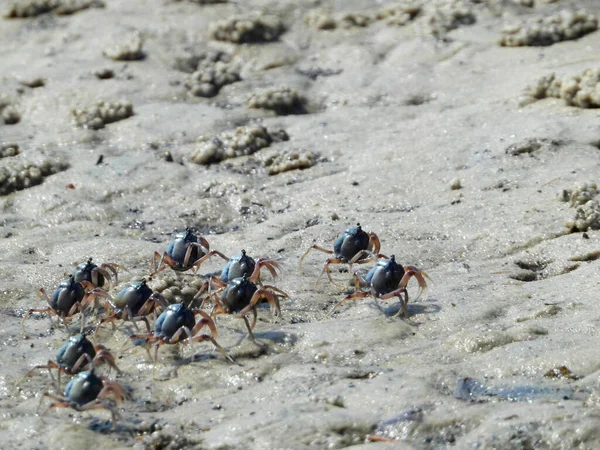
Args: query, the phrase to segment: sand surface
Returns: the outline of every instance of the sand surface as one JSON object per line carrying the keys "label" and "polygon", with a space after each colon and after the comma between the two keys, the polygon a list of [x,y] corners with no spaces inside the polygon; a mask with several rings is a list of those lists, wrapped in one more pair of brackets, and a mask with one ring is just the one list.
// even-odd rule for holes
{"label": "sand surface", "polygon": [[[27,161],[69,165],[40,184],[0,196],[0,412],[0,448],[347,448],[600,448],[599,269],[600,233],[592,226],[584,233],[573,228],[578,202],[562,201],[586,183],[600,183],[599,110],[568,105],[562,97],[523,101],[523,92],[543,76],[569,77],[599,66],[600,31],[547,46],[502,47],[498,43],[504,24],[581,8],[598,17],[600,6],[595,0],[538,2],[533,9],[510,1],[430,3],[402,26],[374,16],[394,1],[249,1],[223,2],[104,0],[104,5],[65,16],[50,12],[32,18],[0,18],[0,96],[21,116],[18,124],[0,124],[0,143],[18,143],[20,155],[0,158],[0,168]],[[259,306],[255,334],[262,350],[247,340],[243,320],[219,316],[219,341],[237,361],[233,365],[204,341],[190,346],[163,346],[155,366],[142,346],[128,345],[116,358],[122,374],[109,374],[129,391],[114,432],[107,411],[52,410],[40,418],[42,394],[52,388],[44,370],[17,385],[29,368],[52,359],[70,333],[78,333],[78,317],[67,331],[45,315],[34,315],[20,328],[25,311],[45,304],[35,298],[39,287],[51,293],[78,264],[87,260],[120,264],[119,285],[148,276],[154,251],[163,252],[174,235],[188,227],[205,235],[212,248],[229,256],[240,252],[277,259],[284,266],[279,279],[264,279],[290,295],[281,300],[282,318],[272,318],[268,306]],[[332,315],[332,307],[353,289],[347,266],[333,266],[334,283],[316,281],[328,256],[313,250],[298,270],[299,258],[314,243],[331,249],[336,236],[357,222],[380,238],[383,252],[430,275],[428,294],[408,303],[407,318],[393,317],[400,307],[396,300],[382,301],[382,312],[370,298],[344,304]],[[210,140],[243,125],[286,130],[289,140],[277,139],[256,153],[205,165],[189,162],[201,135]],[[209,26],[234,16],[256,18],[256,14],[279,16],[285,31],[271,42],[241,43],[214,40]],[[224,52],[240,80],[217,87],[213,97],[193,96],[186,67],[207,52]],[[91,109],[98,101],[131,103],[133,115],[96,129],[78,125],[72,110]],[[224,265],[218,257],[203,265],[197,276],[165,270],[150,282],[155,287],[174,282],[191,287]],[[289,110],[256,108],[265,88],[290,87],[299,97]],[[266,158],[310,153],[313,167],[269,175]],[[135,328],[123,323],[102,328],[96,339],[116,354]],[[135,60],[112,60],[115,44],[128,44]],[[327,10],[336,29],[320,29],[305,17],[324,18]],[[395,444],[368,443],[368,436],[396,440]],[[112,69],[114,77],[100,80],[94,71]],[[567,376],[551,377],[546,373],[563,366]],[[418,291],[414,278],[407,287],[412,300]],[[448,7],[467,8],[452,20]],[[100,320],[88,312],[88,330]],[[352,267],[365,273],[373,264]],[[362,17],[366,26],[349,26]],[[178,290],[167,291],[177,301]]]}

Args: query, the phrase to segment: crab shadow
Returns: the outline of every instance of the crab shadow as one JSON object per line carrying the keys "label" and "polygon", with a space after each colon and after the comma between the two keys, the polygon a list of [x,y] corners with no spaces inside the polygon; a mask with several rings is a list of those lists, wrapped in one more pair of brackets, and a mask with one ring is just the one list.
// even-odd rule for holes
{"label": "crab shadow", "polygon": [[[413,320],[419,316],[435,314],[442,310],[441,305],[437,304],[438,300],[434,298],[428,298],[416,303],[410,303],[406,306],[406,310],[403,318]],[[401,309],[400,303],[389,304],[384,304],[380,303],[381,309],[387,318],[394,317]],[[411,322],[415,325],[419,325],[419,322]],[[373,303],[374,308],[378,307]]]}

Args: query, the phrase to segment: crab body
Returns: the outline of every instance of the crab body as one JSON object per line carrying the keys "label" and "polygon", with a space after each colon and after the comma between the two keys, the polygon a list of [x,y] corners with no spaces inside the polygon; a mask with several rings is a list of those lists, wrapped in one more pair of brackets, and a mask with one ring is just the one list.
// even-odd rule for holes
{"label": "crab body", "polygon": [[59,348],[56,357],[56,362],[51,360],[45,365],[40,365],[33,367],[23,378],[27,378],[31,373],[37,369],[48,369],[51,376],[50,369],[56,369],[58,373],[58,380],[60,386],[60,374],[64,373],[72,375],[78,373],[86,367],[104,362],[119,372],[121,371],[117,366],[113,356],[104,346],[99,344],[95,345],[83,334],[72,336]]}
{"label": "crab body", "polygon": [[[155,343],[155,351],[154,360],[157,361],[159,348],[165,344],[175,344],[186,339],[189,344],[206,340],[210,341],[228,360],[233,361],[224,349],[217,343],[216,339],[218,335],[214,322],[206,312],[199,310],[193,310],[186,307],[182,304],[172,304],[163,311],[156,321],[154,332],[150,332],[145,334],[136,334],[129,336],[133,339],[144,339],[147,343]],[[204,334],[199,334],[200,330],[206,326],[210,329],[212,335]],[[198,322],[196,319],[197,315],[202,317]]]}
{"label": "crab body", "polygon": [[43,394],[44,397],[48,397],[54,400],[46,409],[42,414],[43,416],[50,408],[70,408],[80,411],[86,411],[94,409],[106,409],[111,412],[113,425],[113,429],[116,429],[116,424],[117,412],[113,405],[105,400],[111,394],[118,407],[126,396],[125,390],[117,383],[112,381],[105,377],[99,377],[95,374],[93,369],[88,371],[81,372],[72,379],[67,385],[63,395],[58,395],[48,392]]}
{"label": "crab body", "polygon": [[91,371],[87,371],[85,372],[81,372],[68,383],[65,390],[65,397],[71,402],[79,406],[86,404],[95,400],[103,389],[103,381]]}
{"label": "crab body", "polygon": [[189,252],[188,262],[194,262],[204,255],[205,253],[198,244],[198,237],[188,228],[185,233],[176,235],[167,248],[166,252],[176,264],[170,267],[174,270],[179,271],[184,271],[189,268],[185,262],[187,252]]}
{"label": "crab body", "polygon": [[[430,276],[413,266],[404,267],[396,262],[394,254],[389,259],[385,258],[378,261],[377,265],[370,270],[363,280],[356,272],[354,276],[355,288],[354,292],[346,296],[334,306],[333,311],[345,301],[372,296],[375,300],[378,307],[377,299],[386,300],[397,296],[401,303],[401,307],[396,316],[405,314],[408,303],[408,292],[406,288],[409,280],[413,277],[417,279],[419,287],[419,294],[417,298],[427,289],[427,283],[425,279]],[[362,290],[361,286],[365,287],[369,290]]]}
{"label": "crab body", "polygon": [[256,264],[255,260],[246,254],[246,253],[243,249],[241,254],[232,256],[222,271],[220,280],[226,283],[235,278],[243,277],[244,275],[249,276],[254,272]]}
{"label": "crab body", "polygon": [[299,268],[310,251],[314,249],[333,256],[326,260],[322,271],[316,283],[318,283],[323,275],[326,274],[330,281],[333,282],[330,271],[330,266],[337,264],[362,264],[370,262],[377,258],[386,256],[379,254],[381,245],[378,236],[372,232],[365,232],[358,223],[355,227],[349,227],[335,240],[333,251],[329,250],[317,245],[311,246],[300,259]]}
{"label": "crab body", "polygon": [[66,319],[72,316],[78,312],[82,312],[82,330],[84,325],[84,317],[83,312],[91,300],[99,296],[103,297],[108,296],[107,292],[100,288],[96,288],[88,281],[76,282],[72,274],[68,280],[61,282],[58,287],[53,293],[50,298],[43,288],[38,289],[37,298],[44,297],[48,305],[48,308],[38,309],[29,309],[25,315],[22,324],[24,331],[24,324],[28,317],[33,313],[48,313],[60,317],[63,321],[66,328],[67,324]]}
{"label": "crab body", "polygon": [[50,307],[60,315],[64,315],[67,316],[73,307],[78,303],[82,301],[86,293],[85,289],[81,283],[74,279],[74,277],[71,277],[67,280],[61,282],[50,298]]}
{"label": "crab body", "polygon": [[154,337],[162,339],[171,339],[173,336],[180,328],[185,327],[191,330],[194,326],[196,321],[193,311],[187,308],[182,304],[173,304],[168,307],[158,318],[155,324]]}
{"label": "crab body", "polygon": [[388,293],[398,288],[400,282],[405,274],[405,271],[403,267],[395,261],[395,257],[393,256],[389,259],[383,259],[378,261],[377,265],[368,272],[365,278],[366,286],[370,286],[376,296],[380,296]]}
{"label": "crab body", "polygon": [[77,265],[72,275],[76,282],[82,282],[86,281],[91,283],[96,287],[102,287],[106,284],[110,285],[114,276],[115,284],[118,284],[118,278],[117,269],[122,267],[114,263],[104,263],[99,266],[93,263],[91,257],[85,262]]}
{"label": "crab body", "polygon": [[344,262],[348,262],[360,252],[368,249],[370,238],[369,234],[363,230],[358,224],[356,227],[351,227],[345,230],[336,240],[334,244],[334,256]]}
{"label": "crab body", "polygon": [[[289,297],[286,293],[276,287],[264,285],[259,287],[246,276],[232,279],[223,289],[222,292],[212,294],[214,305],[212,313],[213,316],[220,314],[235,314],[236,317],[244,320],[249,333],[250,339],[256,344],[252,330],[256,324],[257,316],[256,307],[259,303],[264,301],[268,302],[274,315],[279,317],[281,313],[278,297]],[[251,325],[246,316],[249,312],[253,314],[253,322]]]}
{"label": "crab body", "polygon": [[210,245],[204,237],[195,235],[190,228],[186,228],[185,233],[177,234],[170,243],[162,256],[155,251],[151,270],[151,274],[153,275],[169,267],[174,270],[182,272],[193,268],[196,273],[202,263],[212,256],[217,255],[226,260],[229,260],[226,256],[216,250],[210,251]]}
{"label": "crab body", "polygon": [[280,264],[279,262],[269,258],[260,258],[256,260],[246,254],[246,250],[242,250],[240,254],[231,257],[221,273],[221,282],[226,283],[233,279],[246,276],[251,281],[255,283],[261,284],[260,272],[263,267],[267,268],[273,278],[276,278],[280,269]]}
{"label": "crab body", "polygon": [[132,315],[136,315],[149,298],[153,295],[153,291],[147,284],[146,280],[144,279],[139,282],[131,282],[125,287],[113,298],[112,303],[117,312],[123,311],[127,307]]}
{"label": "crab body", "polygon": [[71,370],[83,355],[88,355],[91,361],[96,355],[96,351],[92,342],[89,341],[83,333],[79,335],[71,336],[60,348],[57,353],[56,362],[61,366]]}

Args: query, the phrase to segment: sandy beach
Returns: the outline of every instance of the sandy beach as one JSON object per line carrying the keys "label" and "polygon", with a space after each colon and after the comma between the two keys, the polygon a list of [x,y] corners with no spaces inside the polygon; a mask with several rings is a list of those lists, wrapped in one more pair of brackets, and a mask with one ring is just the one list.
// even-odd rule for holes
{"label": "sandy beach", "polygon": [[[600,4],[594,0],[283,1],[137,0],[7,0],[0,3],[0,355],[0,448],[272,449],[355,448],[446,449],[592,449],[600,447],[600,381],[598,292],[600,287],[600,56]],[[218,342],[236,362],[229,362],[209,341],[161,346],[156,364],[140,341],[128,337],[145,331],[143,325],[119,320],[95,330],[106,311],[86,310],[85,330],[115,355],[120,374],[103,363],[94,370],[121,384],[127,393],[113,431],[110,411],[55,408],[39,415],[52,401],[42,394],[55,391],[45,369],[23,378],[32,367],[52,361],[64,341],[81,331],[78,312],[66,329],[55,315],[33,313],[23,322],[28,309],[48,307],[39,289],[51,295],[78,265],[87,261],[118,264],[118,281],[103,286],[113,298],[123,287],[143,279],[169,302],[189,304],[208,277],[219,275],[226,262],[215,255],[195,273],[167,269],[151,276],[154,252],[162,255],[173,238],[188,228],[228,258],[243,251],[282,264],[278,278],[263,270],[263,282],[289,294],[279,298],[282,316],[274,317],[268,304],[257,305],[256,346],[248,337],[244,322],[230,314],[217,316]],[[337,236],[357,224],[380,239],[381,253],[429,275],[427,290],[420,296],[416,277],[408,281],[409,304],[402,317],[398,298],[375,301],[371,295],[333,307],[354,290],[353,271],[364,277],[376,263],[331,265],[331,277],[316,282],[329,255],[312,249],[299,267],[300,258],[313,244],[332,250]],[[61,390],[71,376],[61,375]]]}

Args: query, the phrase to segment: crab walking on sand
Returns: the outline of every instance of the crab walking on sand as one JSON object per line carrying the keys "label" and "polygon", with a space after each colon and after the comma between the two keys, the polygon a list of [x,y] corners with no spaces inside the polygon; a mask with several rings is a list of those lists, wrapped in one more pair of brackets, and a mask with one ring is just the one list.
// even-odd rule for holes
{"label": "crab walking on sand", "polygon": [[[214,322],[206,312],[199,310],[188,309],[184,304],[172,304],[163,311],[156,321],[154,332],[142,334],[132,334],[129,339],[144,339],[146,344],[155,343],[155,348],[154,361],[158,362],[158,351],[161,346],[165,344],[174,344],[187,341],[190,345],[193,343],[208,340],[230,361],[234,361],[216,340],[218,333]],[[199,334],[200,330],[206,326],[210,329],[212,335],[204,334]],[[197,316],[201,317],[200,321],[196,321]]]}
{"label": "crab walking on sand", "polygon": [[[398,297],[401,303],[401,308],[393,317],[405,314],[408,301],[408,293],[406,287],[409,281],[413,276],[417,279],[420,289],[417,298],[427,289],[427,283],[425,279],[430,277],[425,273],[413,266],[404,267],[396,262],[394,254],[388,259],[380,259],[375,267],[370,270],[364,279],[357,273],[354,273],[355,291],[345,297],[333,307],[332,314],[344,301],[372,296],[380,309],[377,299],[385,300],[394,297]],[[362,290],[361,286],[367,287],[367,291]]]}
{"label": "crab walking on sand", "polygon": [[329,266],[337,264],[362,264],[370,262],[379,257],[385,257],[385,255],[379,255],[381,245],[379,239],[375,233],[363,231],[359,223],[357,226],[346,229],[335,241],[333,252],[315,244],[307,250],[301,258],[299,264],[300,270],[303,261],[312,249],[314,249],[334,256],[327,259],[323,269],[316,283],[318,283],[325,273],[333,284]]}
{"label": "crab walking on sand", "polygon": [[225,255],[218,251],[214,250],[210,251],[210,244],[204,237],[195,235],[190,228],[186,228],[185,233],[177,234],[171,242],[162,256],[157,251],[154,254],[151,270],[152,276],[169,267],[176,271],[186,271],[193,268],[195,274],[200,266],[204,261],[211,256],[217,255],[227,261],[230,260]]}
{"label": "crab walking on sand", "polygon": [[42,416],[46,414],[51,408],[71,408],[78,411],[88,411],[94,409],[105,409],[111,412],[113,425],[113,429],[116,429],[117,412],[114,406],[107,401],[107,397],[112,396],[118,408],[121,404],[126,395],[125,391],[122,386],[104,376],[98,377],[94,372],[94,368],[88,371],[81,372],[72,379],[67,385],[63,395],[59,395],[48,392],[43,393],[42,400],[46,397],[50,398],[54,401],[42,412]]}
{"label": "crab walking on sand", "polygon": [[58,386],[60,386],[60,376],[62,372],[68,375],[74,375],[87,368],[88,369],[103,362],[107,364],[118,372],[121,372],[115,362],[114,356],[110,353],[106,347],[100,344],[95,345],[83,334],[72,336],[59,348],[56,357],[56,361],[48,360],[47,365],[37,365],[28,371],[19,384],[36,370],[43,369],[47,369],[50,375],[53,380],[51,369],[56,369],[58,373]]}

